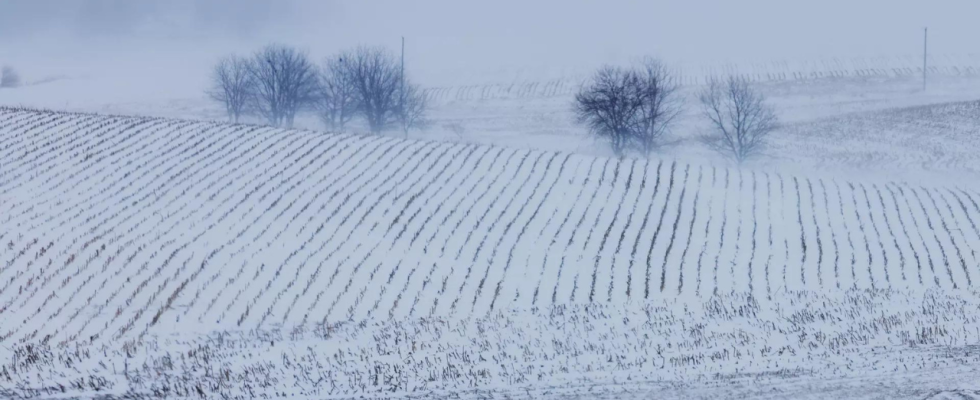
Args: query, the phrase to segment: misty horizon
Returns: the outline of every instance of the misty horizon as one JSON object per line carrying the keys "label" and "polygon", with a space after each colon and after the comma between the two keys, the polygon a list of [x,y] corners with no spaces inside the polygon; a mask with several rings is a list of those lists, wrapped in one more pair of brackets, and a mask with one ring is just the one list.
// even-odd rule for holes
{"label": "misty horizon", "polygon": [[[109,58],[135,63],[125,54],[163,55],[212,53],[215,48],[250,49],[273,42],[299,46],[318,59],[340,49],[359,45],[384,46],[397,51],[403,35],[407,42],[407,64],[420,81],[428,85],[453,84],[471,79],[463,75],[503,73],[501,79],[532,79],[571,73],[582,73],[601,64],[625,63],[643,56],[654,56],[679,66],[703,66],[905,56],[921,55],[923,28],[930,27],[930,52],[938,56],[980,54],[980,29],[971,16],[980,14],[980,4],[966,0],[929,3],[879,0],[855,3],[840,0],[795,4],[772,0],[757,0],[735,3],[718,0],[683,2],[562,2],[560,8],[546,2],[503,2],[468,4],[445,0],[369,2],[258,1],[174,2],[87,0],[57,6],[41,1],[11,0],[0,5],[0,60],[15,64],[77,61],[81,66]],[[214,61],[195,56],[188,61],[205,64]]]}
{"label": "misty horizon", "polygon": [[644,400],[651,399],[980,399],[980,44],[980,2],[973,0],[681,1],[241,0],[0,0],[0,398],[180,398]]}

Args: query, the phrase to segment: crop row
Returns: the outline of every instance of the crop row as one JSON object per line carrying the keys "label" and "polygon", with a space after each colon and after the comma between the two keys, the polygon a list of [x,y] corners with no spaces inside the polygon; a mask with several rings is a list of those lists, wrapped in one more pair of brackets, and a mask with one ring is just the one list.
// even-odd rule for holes
{"label": "crop row", "polygon": [[481,146],[279,130],[238,125],[0,110],[0,155],[8,160],[0,178],[0,318],[15,322],[1,326],[0,341],[68,343],[139,338],[181,326],[209,330],[333,324],[340,321],[483,315],[515,309],[579,303],[616,303],[748,293],[761,299],[801,290],[898,289],[971,289],[980,269],[976,255],[980,247],[980,196],[969,187],[922,187],[893,182],[847,182],[651,160],[619,160]]}

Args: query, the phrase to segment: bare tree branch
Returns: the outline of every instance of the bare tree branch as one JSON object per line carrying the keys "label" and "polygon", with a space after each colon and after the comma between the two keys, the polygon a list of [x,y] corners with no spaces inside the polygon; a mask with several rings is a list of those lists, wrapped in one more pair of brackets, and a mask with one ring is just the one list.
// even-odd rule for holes
{"label": "bare tree branch", "polygon": [[320,70],[319,79],[319,94],[316,105],[319,116],[328,129],[342,131],[348,122],[352,120],[359,110],[360,106],[357,88],[349,69],[345,67],[345,60],[342,56],[328,59]]}
{"label": "bare tree branch", "polygon": [[405,82],[403,88],[404,92],[399,96],[398,117],[401,123],[403,131],[407,135],[410,129],[424,129],[427,125],[427,121],[425,117],[428,104],[428,100],[424,92],[415,85]]}
{"label": "bare tree branch", "polygon": [[214,69],[212,76],[211,88],[206,92],[213,100],[223,105],[230,120],[235,123],[239,122],[240,117],[246,113],[254,87],[254,81],[249,71],[249,60],[239,57],[233,56],[222,59]]}
{"label": "bare tree branch", "polygon": [[639,149],[647,154],[657,149],[664,135],[681,112],[683,103],[677,93],[679,86],[677,79],[663,63],[655,59],[645,59],[639,69],[643,89],[645,93],[644,100],[636,136],[640,142]]}
{"label": "bare tree branch", "polygon": [[382,48],[374,48],[362,47],[350,52],[344,53],[341,58],[349,76],[352,80],[357,91],[359,110],[366,120],[372,133],[379,133],[399,120],[401,73],[395,58],[391,53]]}
{"label": "bare tree branch", "polygon": [[575,103],[575,112],[578,122],[586,125],[592,134],[610,141],[614,153],[621,158],[629,148],[635,148],[646,154],[658,148],[662,137],[669,129],[681,109],[681,102],[676,94],[678,86],[675,79],[660,62],[651,59],[646,61],[637,68],[629,69],[614,67],[603,67],[593,76],[592,81],[582,88],[576,96]]}
{"label": "bare tree branch", "polygon": [[254,107],[272,126],[292,127],[297,112],[305,107],[312,105],[318,94],[319,84],[316,69],[305,54],[293,48],[281,45],[270,45],[256,53],[251,61],[249,71],[255,83]]}
{"label": "bare tree branch", "polygon": [[704,143],[721,154],[732,157],[739,164],[760,153],[764,148],[768,135],[778,127],[778,120],[773,109],[765,103],[764,96],[752,88],[744,78],[730,77],[724,80],[712,80],[699,96],[702,107],[702,113],[709,122],[712,132],[702,137]]}

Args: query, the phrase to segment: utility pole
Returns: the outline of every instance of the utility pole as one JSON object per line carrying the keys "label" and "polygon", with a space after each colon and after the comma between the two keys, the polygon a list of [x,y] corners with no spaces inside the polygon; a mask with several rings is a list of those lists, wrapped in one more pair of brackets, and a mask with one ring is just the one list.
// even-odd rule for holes
{"label": "utility pole", "polygon": [[923,64],[923,90],[926,91],[927,77],[927,54],[928,34],[928,30],[927,26],[924,30],[924,41]]}

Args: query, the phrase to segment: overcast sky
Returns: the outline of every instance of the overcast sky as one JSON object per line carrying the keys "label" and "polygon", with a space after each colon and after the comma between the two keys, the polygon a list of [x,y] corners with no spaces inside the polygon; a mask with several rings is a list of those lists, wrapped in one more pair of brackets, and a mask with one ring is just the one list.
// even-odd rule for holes
{"label": "overcast sky", "polygon": [[577,71],[604,63],[624,62],[641,55],[654,55],[679,64],[734,62],[741,63],[840,57],[920,54],[923,27],[930,26],[930,48],[934,54],[980,53],[980,0],[737,0],[630,1],[522,0],[466,1],[456,0],[363,0],[357,1],[273,0],[1,0],[0,5],[0,57],[24,64],[49,64],[66,60],[92,66],[111,58],[137,64],[151,61],[158,64],[176,58],[210,63],[212,54],[250,49],[272,41],[296,44],[319,58],[346,47],[362,44],[397,46],[402,35],[408,40],[408,61],[414,74],[423,81],[456,80],[468,81],[496,73],[559,74],[567,70]]}

